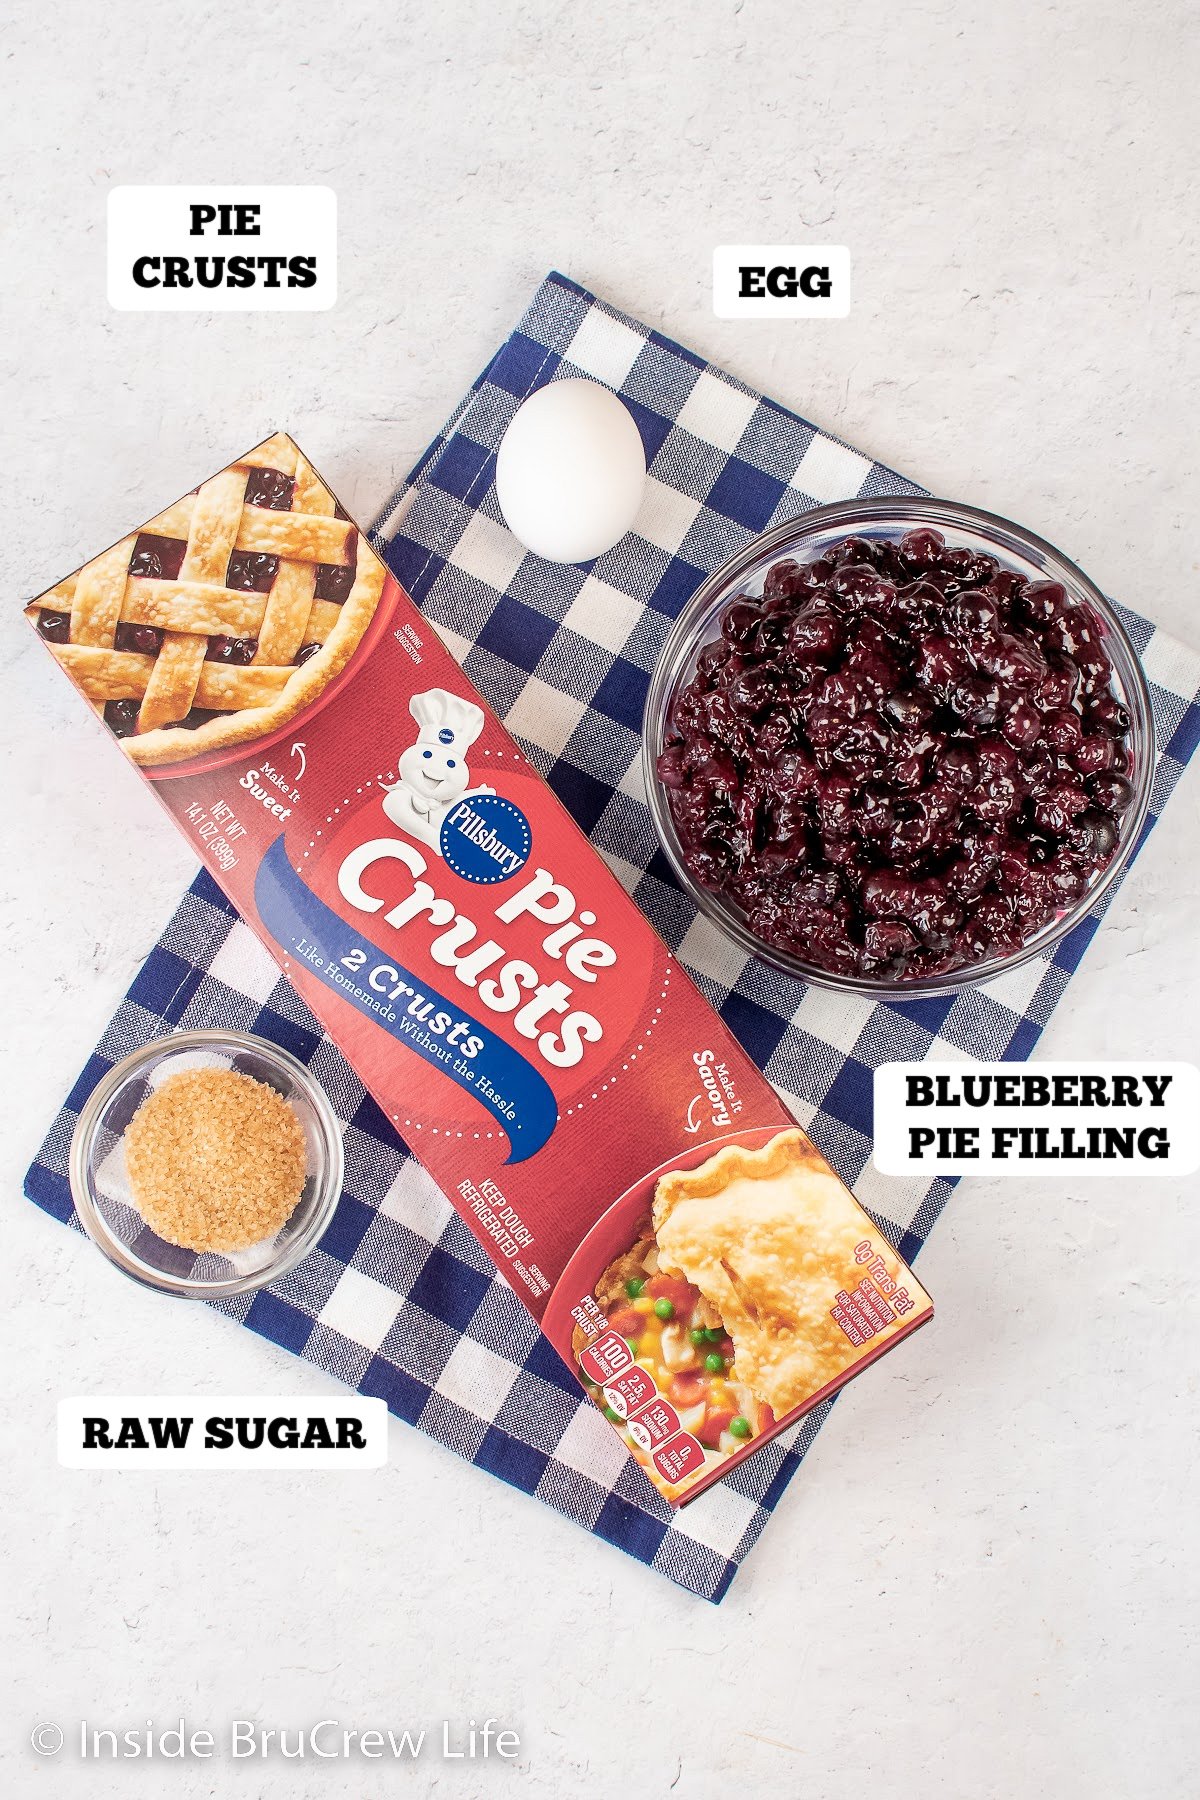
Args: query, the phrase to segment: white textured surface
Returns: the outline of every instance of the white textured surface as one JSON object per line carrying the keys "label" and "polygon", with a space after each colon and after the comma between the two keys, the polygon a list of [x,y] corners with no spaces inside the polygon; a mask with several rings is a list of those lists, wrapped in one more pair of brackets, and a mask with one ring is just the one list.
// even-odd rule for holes
{"label": "white textured surface", "polygon": [[[215,1763],[147,1770],[36,1762],[25,1742],[36,1720],[310,1723],[326,1715],[360,1726],[495,1714],[524,1734],[518,1769],[424,1763],[409,1792],[716,1796],[885,1792],[899,1800],[1194,1792],[1196,1268],[1195,1194],[1172,1182],[966,1184],[921,1261],[939,1319],[848,1394],[723,1607],[711,1610],[399,1425],[388,1470],[359,1477],[90,1477],[54,1467],[54,1402],[68,1392],[325,1390],[320,1376],[231,1323],[138,1293],[19,1196],[20,1175],[56,1105],[193,869],[187,852],[17,619],[14,604],[277,424],[292,428],[360,517],[383,499],[553,264],[933,487],[1020,518],[1073,553],[1105,588],[1196,639],[1196,38],[1185,0],[1143,0],[1134,8],[947,3],[537,4],[84,6],[10,0],[4,145],[6,658],[3,907],[7,1011],[3,1201],[9,1269],[3,1365],[11,1405],[0,1504],[6,1543],[2,1753],[16,1794],[360,1794],[380,1781],[366,1764]],[[329,181],[340,195],[342,300],[331,315],[195,317],[112,314],[103,303],[104,196],[114,181]],[[1195,1056],[1200,995],[1200,775],[1192,769],[1046,1039],[1047,1054]],[[851,245],[855,312],[845,324],[743,326],[711,317],[707,281],[714,242],[800,238]]]}

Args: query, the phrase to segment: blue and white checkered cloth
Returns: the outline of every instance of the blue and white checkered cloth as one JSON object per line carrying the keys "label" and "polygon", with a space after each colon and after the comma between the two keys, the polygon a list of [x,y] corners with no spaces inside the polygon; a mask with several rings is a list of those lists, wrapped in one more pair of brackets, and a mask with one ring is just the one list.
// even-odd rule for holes
{"label": "blue and white checkered cloth", "polygon": [[[672,621],[705,576],[763,528],[837,498],[921,490],[555,274],[375,526],[374,537],[396,574],[745,1047],[905,1257],[914,1258],[945,1203],[952,1184],[885,1179],[871,1167],[872,1069],[885,1059],[1028,1057],[1100,920],[1093,915],[1049,956],[960,996],[881,1005],[811,987],[770,970],[721,938],[679,890],[656,844],[641,785],[639,730],[648,679]],[[420,1168],[302,1003],[205,873],[198,876],[65,1103],[26,1181],[30,1199],[74,1225],[66,1172],[70,1133],[87,1094],[117,1058],[171,1028],[231,1027],[271,1037],[314,1068],[345,1126],[347,1186],[321,1246],[271,1290],[219,1304],[254,1330],[387,1404],[398,1416],[708,1600],[720,1601],[831,1408],[828,1402],[677,1515],[658,1497],[432,1181]],[[552,566],[524,552],[502,524],[493,485],[496,448],[521,399],[545,381],[584,374],[620,392],[642,433],[651,474],[636,529],[613,551],[584,568]],[[1160,750],[1149,830],[1200,739],[1200,658],[1134,614],[1122,612],[1150,680]]]}

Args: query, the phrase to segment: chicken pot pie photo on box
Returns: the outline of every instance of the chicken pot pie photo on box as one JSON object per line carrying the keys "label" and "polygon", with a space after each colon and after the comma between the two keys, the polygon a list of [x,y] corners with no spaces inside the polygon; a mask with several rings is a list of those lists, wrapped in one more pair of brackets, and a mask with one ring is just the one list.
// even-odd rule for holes
{"label": "chicken pot pie photo on box", "polygon": [[287,725],[326,691],[356,651],[379,605],[387,571],[289,436],[280,432],[25,606],[26,616],[135,763],[147,767],[175,763],[252,741]]}
{"label": "chicken pot pie photo on box", "polygon": [[573,1345],[591,1397],[622,1427],[631,1451],[669,1498],[715,1472],[777,1425],[810,1409],[933,1313],[930,1299],[824,1158],[799,1129],[786,1129],[756,1148],[727,1143],[692,1169],[667,1171],[655,1183],[651,1211],[638,1223],[633,1245],[610,1263],[594,1286],[596,1313],[577,1325]]}

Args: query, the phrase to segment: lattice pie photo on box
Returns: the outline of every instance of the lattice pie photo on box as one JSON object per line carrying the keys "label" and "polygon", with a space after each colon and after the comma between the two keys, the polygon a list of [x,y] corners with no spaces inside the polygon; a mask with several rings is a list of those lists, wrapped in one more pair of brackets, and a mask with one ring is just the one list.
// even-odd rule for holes
{"label": "lattice pie photo on box", "polygon": [[380,602],[385,568],[286,433],[273,436],[35,600],[24,609],[41,636],[136,764],[147,766],[175,763],[251,741],[291,722],[338,678],[363,638]]}

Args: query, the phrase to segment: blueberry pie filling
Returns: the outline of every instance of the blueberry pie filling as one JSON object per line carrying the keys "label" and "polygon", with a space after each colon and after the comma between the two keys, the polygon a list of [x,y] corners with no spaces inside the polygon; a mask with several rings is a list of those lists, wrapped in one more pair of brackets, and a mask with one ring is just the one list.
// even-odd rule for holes
{"label": "blueberry pie filling", "polygon": [[894,542],[851,536],[812,563],[782,560],[768,570],[761,597],[739,594],[721,612],[720,636],[701,651],[690,679],[675,698],[658,764],[686,867],[696,881],[734,904],[758,940],[836,975],[891,980],[936,976],[1011,953],[1076,902],[1113,859],[1131,797],[1130,717],[1117,693],[1099,619],[1055,581],[1030,581],[985,553],[948,546],[940,533],[923,527]]}

